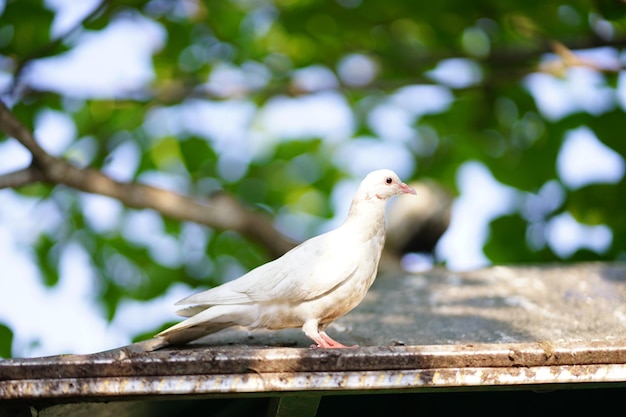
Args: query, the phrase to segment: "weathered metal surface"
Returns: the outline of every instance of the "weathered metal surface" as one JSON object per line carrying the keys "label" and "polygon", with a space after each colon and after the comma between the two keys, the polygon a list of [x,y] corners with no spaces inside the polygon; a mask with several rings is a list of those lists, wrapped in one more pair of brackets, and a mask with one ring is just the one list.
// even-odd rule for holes
{"label": "weathered metal surface", "polygon": [[280,393],[311,392],[328,393],[342,391],[363,391],[402,390],[417,391],[421,389],[479,387],[486,388],[520,386],[533,387],[546,384],[581,384],[616,383],[626,381],[626,364],[614,365],[588,365],[499,368],[485,367],[481,368],[411,369],[406,370],[319,372],[296,373],[290,372],[253,373],[221,375],[192,375],[136,377],[76,378],[61,378],[53,380],[39,380],[5,381],[0,384],[3,399],[40,399],[47,398],[66,399],[79,397],[83,398],[118,399],[125,397],[137,397],[178,396],[182,395],[203,396],[234,394],[266,393],[275,395]]}
{"label": "weathered metal surface", "polygon": [[497,267],[466,273],[438,270],[416,275],[393,274],[381,277],[362,305],[329,330],[345,344],[361,344],[361,348],[337,350],[300,348],[310,344],[299,330],[250,334],[234,331],[214,335],[195,345],[152,352],[140,352],[133,346],[90,355],[73,355],[0,361],[0,397],[4,399],[65,401],[146,398],[256,394],[275,395],[392,390],[415,391],[435,389],[512,387],[572,384],[626,383],[626,264],[598,264],[523,268]]}
{"label": "weathered metal surface", "polygon": [[[464,273],[436,270],[425,273],[400,276],[392,274],[381,276],[362,304],[352,313],[337,321],[336,330],[332,335],[347,344],[384,346],[399,342],[410,345],[454,344],[463,343],[506,343],[600,341],[626,341],[626,263],[586,263],[571,265],[553,265],[530,267],[514,267],[500,266]],[[344,329],[345,336],[337,331]]]}
{"label": "weathered metal surface", "polygon": [[370,347],[343,350],[329,349],[222,347],[165,350],[128,355],[123,350],[87,355],[71,355],[26,359],[15,359],[0,361],[0,381],[34,379],[131,377],[152,376],[221,375],[228,374],[363,371],[379,371],[411,369],[439,369],[473,367],[491,367],[498,368],[577,365],[618,364],[626,363],[626,346],[621,342],[592,341],[563,343],[485,344]]}
{"label": "weathered metal surface", "polygon": [[122,350],[90,355],[73,355],[37,359],[9,360],[0,362],[0,396],[4,399],[82,398],[95,399],[144,396],[149,397],[168,395],[216,395],[250,393],[313,392],[375,390],[417,390],[425,388],[482,387],[487,388],[499,386],[580,383],[626,382],[626,349],[622,342],[595,342],[453,345],[377,347],[342,350],[327,350],[276,348],[243,348],[239,347],[161,351],[127,356]]}

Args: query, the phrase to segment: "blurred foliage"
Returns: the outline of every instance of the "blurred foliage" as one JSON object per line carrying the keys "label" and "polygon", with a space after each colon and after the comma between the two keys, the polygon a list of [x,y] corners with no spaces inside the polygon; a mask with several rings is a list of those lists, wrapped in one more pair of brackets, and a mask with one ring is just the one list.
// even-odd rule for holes
{"label": "blurred foliage", "polygon": [[0,358],[10,358],[12,354],[12,349],[13,333],[10,328],[0,322]]}
{"label": "blurred foliage", "polygon": [[[450,189],[457,189],[457,168],[469,161],[481,161],[497,180],[519,191],[522,196],[536,195],[549,180],[560,184],[566,196],[561,204],[537,219],[525,211],[523,197],[515,211],[493,221],[484,251],[493,263],[566,261],[622,258],[624,252],[626,187],[624,177],[617,184],[592,184],[570,190],[558,176],[556,160],[567,132],[585,125],[607,146],[626,156],[626,118],[616,99],[610,109],[591,113],[581,110],[556,118],[543,115],[525,83],[529,74],[541,72],[556,80],[564,79],[571,69],[565,55],[554,54],[556,44],[576,50],[605,46],[621,54],[626,42],[626,9],[618,0],[553,2],[539,1],[449,0],[438,2],[335,0],[229,0],[183,1],[163,0],[103,1],[100,8],[66,37],[50,35],[55,15],[42,0],[5,1],[0,22],[0,67],[6,99],[19,119],[32,129],[43,109],[58,110],[69,117],[77,130],[64,156],[95,169],[108,169],[121,151],[138,154],[128,179],[142,181],[158,172],[174,178],[181,192],[201,197],[224,189],[248,205],[276,217],[279,229],[299,240],[316,232],[321,222],[334,216],[330,192],[350,172],[335,158],[339,142],[314,134],[307,137],[282,137],[258,127],[258,117],[276,98],[300,98],[330,90],[343,97],[353,113],[353,139],[365,135],[385,144],[390,141],[371,124],[371,110],[394,103],[404,86],[439,85],[454,97],[448,109],[409,115],[415,136],[402,144],[416,164],[415,178],[431,177]],[[92,226],[82,199],[61,186],[33,185],[15,191],[26,197],[52,201],[63,214],[63,220],[51,224],[33,241],[32,252],[45,286],[55,286],[59,280],[59,260],[65,246],[78,243],[89,252],[104,314],[111,320],[121,299],[149,300],[163,294],[175,281],[197,286],[215,285],[267,260],[264,250],[233,232],[191,228],[169,219],[161,219],[160,233],[182,249],[166,263],[148,242],[128,238],[124,226],[136,210],[121,209],[114,225],[104,229]],[[35,88],[24,77],[33,61],[73,50],[82,36],[106,30],[113,22],[141,18],[154,22],[165,31],[164,43],[153,55],[153,80],[135,91],[83,97]],[[164,121],[160,115],[200,103],[250,105],[252,111],[246,135],[263,145],[239,157],[228,152],[230,139],[236,147],[249,140],[238,132],[225,139],[212,131],[200,132],[181,121]],[[552,217],[567,212],[583,223],[608,225],[614,234],[611,246],[602,254],[581,250],[561,260],[542,239],[529,244],[529,230],[540,230]],[[435,69],[456,59],[475,76],[469,81],[437,81]],[[334,75],[335,81],[317,88],[298,81],[298,70],[314,67]],[[598,76],[598,88],[608,88],[615,96],[621,68],[588,68]],[[11,330],[0,326],[0,355],[6,355]],[[355,69],[347,64],[354,56],[365,59]],[[288,213],[297,213],[300,229],[294,227]]]}

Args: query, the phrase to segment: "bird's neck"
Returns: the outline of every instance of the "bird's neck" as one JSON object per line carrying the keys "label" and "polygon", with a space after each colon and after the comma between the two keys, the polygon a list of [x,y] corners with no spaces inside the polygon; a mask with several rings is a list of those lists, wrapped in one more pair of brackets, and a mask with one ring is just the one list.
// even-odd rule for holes
{"label": "bird's neck", "polygon": [[385,227],[385,214],[386,200],[375,197],[369,199],[355,199],[352,203],[346,220],[344,224],[345,227],[354,228],[354,233],[360,236],[362,240],[371,240],[376,234],[384,239]]}

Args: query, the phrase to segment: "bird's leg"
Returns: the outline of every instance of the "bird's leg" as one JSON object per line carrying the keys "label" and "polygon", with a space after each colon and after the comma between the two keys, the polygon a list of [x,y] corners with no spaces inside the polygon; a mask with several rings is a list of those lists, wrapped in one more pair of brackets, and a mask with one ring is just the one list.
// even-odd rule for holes
{"label": "bird's leg", "polygon": [[[346,346],[334,340],[323,331],[319,331],[319,324],[317,320],[311,320],[304,323],[302,329],[306,336],[312,340],[317,344],[310,346],[313,348],[348,348],[351,346]],[[355,345],[350,347],[359,347]]]}
{"label": "bird's leg", "polygon": [[312,340],[317,344],[310,346],[313,348],[326,348],[330,347],[326,341],[322,337],[319,332],[319,324],[317,320],[308,320],[303,324],[302,329],[306,336]]}

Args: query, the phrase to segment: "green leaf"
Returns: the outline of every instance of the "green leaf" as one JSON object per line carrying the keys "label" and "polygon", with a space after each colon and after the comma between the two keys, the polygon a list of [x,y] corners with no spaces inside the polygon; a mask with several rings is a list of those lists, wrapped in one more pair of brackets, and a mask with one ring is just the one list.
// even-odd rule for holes
{"label": "green leaf", "polygon": [[[50,41],[50,26],[55,15],[44,6],[44,2],[40,0],[8,1],[5,8],[0,23],[0,28],[11,28],[12,35],[9,42],[4,41],[4,46],[1,54],[24,58],[38,51],[44,52],[43,49]],[[59,52],[58,48],[44,53],[41,57],[49,55],[54,52]]]}
{"label": "green leaf", "polygon": [[618,21],[623,20],[626,16],[626,6],[623,2],[619,1],[605,0],[595,0],[595,6],[605,19]]}
{"label": "green leaf", "polygon": [[521,216],[514,214],[500,217],[492,221],[490,225],[490,233],[484,248],[485,255],[493,262],[497,264],[525,263],[538,262],[551,262],[559,260],[547,246],[538,250],[531,249],[525,238],[527,229],[529,225]]}
{"label": "green leaf", "polygon": [[44,285],[51,287],[56,285],[59,280],[59,255],[60,248],[58,243],[52,240],[49,236],[44,234],[40,236],[34,248],[37,261]]}
{"label": "green leaf", "polygon": [[204,139],[196,137],[192,137],[185,140],[181,140],[179,144],[182,158],[187,169],[193,178],[210,177],[214,177],[216,174],[215,168],[217,163],[217,156],[214,150],[210,147],[208,142]]}
{"label": "green leaf", "polygon": [[13,331],[9,327],[4,324],[0,323],[0,357],[7,358],[13,357],[12,356]]}

